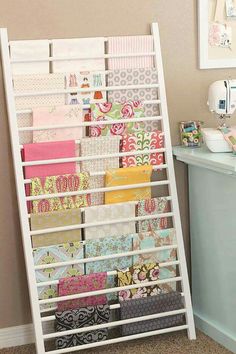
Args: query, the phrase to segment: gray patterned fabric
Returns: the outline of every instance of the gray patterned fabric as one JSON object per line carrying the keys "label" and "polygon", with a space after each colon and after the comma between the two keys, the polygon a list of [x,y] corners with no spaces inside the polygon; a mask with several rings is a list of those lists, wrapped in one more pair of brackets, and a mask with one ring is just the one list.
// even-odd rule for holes
{"label": "gray patterned fabric", "polygon": [[[101,324],[108,323],[110,316],[110,310],[109,305],[104,305],[90,306],[73,310],[59,312],[55,312],[56,321],[55,322],[55,327],[56,331],[63,331]],[[105,340],[107,339],[108,331],[108,327],[103,329],[91,330],[87,332],[84,332],[76,334],[59,337],[56,338],[56,348],[61,349],[95,342]]]}
{"label": "gray patterned fabric", "polygon": [[[151,296],[143,298],[133,299],[125,301],[120,302],[120,315],[122,320],[155,314],[163,312],[171,311],[181,309],[183,308],[182,297],[180,293],[176,292],[169,292],[171,293],[156,295],[158,296]],[[171,327],[183,324],[183,314],[167,316],[164,317],[150,320],[136,322],[127,324],[122,326],[122,335],[129,335]]]}
{"label": "gray patterned fabric", "polygon": [[[128,69],[114,70],[108,74],[108,86],[133,85],[155,84],[158,82],[157,73],[155,68],[142,68],[138,69]],[[145,89],[123,90],[108,91],[108,102],[124,102],[128,100],[153,100],[157,99],[158,95],[156,88],[143,88]],[[144,105],[144,112],[145,116],[155,116],[159,114],[158,108],[157,104]],[[145,127],[146,131],[150,132],[158,128],[158,122],[149,121],[151,122],[145,122]]]}

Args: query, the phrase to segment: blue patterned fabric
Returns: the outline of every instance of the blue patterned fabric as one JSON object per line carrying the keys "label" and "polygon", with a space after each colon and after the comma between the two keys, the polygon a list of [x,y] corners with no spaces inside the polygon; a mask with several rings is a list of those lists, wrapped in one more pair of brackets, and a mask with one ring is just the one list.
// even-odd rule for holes
{"label": "blue patterned fabric", "polygon": [[[80,242],[74,242],[70,243],[60,244],[57,245],[41,247],[33,249],[33,257],[35,265],[41,265],[66,261],[82,259],[84,258],[84,253],[83,244]],[[49,268],[38,270],[36,270],[36,278],[37,282],[43,282],[51,280],[58,280],[61,278],[76,276],[84,273],[84,264],[83,263],[79,264],[57,267],[52,266]],[[47,286],[39,287],[38,288],[39,299],[46,299],[58,296],[57,287],[56,285]],[[51,306],[45,305],[44,308]]]}
{"label": "blue patterned fabric", "polygon": [[[103,256],[120,253],[132,251],[133,247],[133,234],[128,235],[112,237],[108,237],[96,240],[87,240],[85,247],[85,257],[87,258],[99,256]],[[127,256],[129,257],[113,258],[106,260],[86,263],[85,268],[86,274],[116,270],[118,268],[126,268],[132,266],[132,256]],[[108,276],[107,281],[107,288],[115,287],[115,276]],[[117,293],[112,293],[107,296],[109,300],[117,300]]]}

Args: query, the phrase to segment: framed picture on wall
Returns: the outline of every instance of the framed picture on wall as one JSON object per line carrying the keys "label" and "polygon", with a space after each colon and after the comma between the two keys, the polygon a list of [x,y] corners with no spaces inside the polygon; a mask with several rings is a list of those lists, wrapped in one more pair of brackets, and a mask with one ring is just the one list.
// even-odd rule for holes
{"label": "framed picture on wall", "polygon": [[221,68],[229,68],[236,67],[236,0],[198,0],[198,20],[199,42],[199,55],[200,69]]}

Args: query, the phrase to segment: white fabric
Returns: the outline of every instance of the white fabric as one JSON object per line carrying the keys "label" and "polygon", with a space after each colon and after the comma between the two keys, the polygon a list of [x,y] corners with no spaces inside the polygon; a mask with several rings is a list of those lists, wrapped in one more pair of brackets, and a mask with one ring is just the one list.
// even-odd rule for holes
{"label": "white fabric", "polygon": [[[99,37],[97,38],[84,38],[76,39],[78,38],[70,39],[56,39],[52,41],[52,50],[53,56],[58,57],[63,57],[70,56],[68,57],[85,56],[93,56],[104,55],[104,38]],[[85,59],[66,61],[53,61],[53,73],[68,72],[100,70],[105,70],[105,62],[104,57],[100,59]]]}
{"label": "white fabric", "polygon": [[[10,49],[11,59],[40,59],[49,57],[49,40],[26,40],[24,41],[10,41]],[[45,73],[49,73],[49,61],[39,62],[17,63],[12,64],[12,74],[15,75],[28,74]]]}

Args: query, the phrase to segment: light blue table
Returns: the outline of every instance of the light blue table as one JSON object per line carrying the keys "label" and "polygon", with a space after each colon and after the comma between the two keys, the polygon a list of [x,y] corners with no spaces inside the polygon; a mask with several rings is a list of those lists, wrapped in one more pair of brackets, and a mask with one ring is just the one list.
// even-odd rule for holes
{"label": "light blue table", "polygon": [[236,354],[236,157],[229,153],[212,153],[205,147],[194,149],[189,149],[177,146],[172,149],[176,159],[188,164],[189,180],[190,229],[191,243],[192,287],[193,308],[197,327]]}

